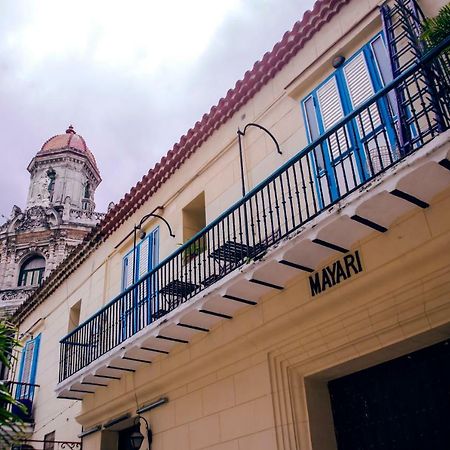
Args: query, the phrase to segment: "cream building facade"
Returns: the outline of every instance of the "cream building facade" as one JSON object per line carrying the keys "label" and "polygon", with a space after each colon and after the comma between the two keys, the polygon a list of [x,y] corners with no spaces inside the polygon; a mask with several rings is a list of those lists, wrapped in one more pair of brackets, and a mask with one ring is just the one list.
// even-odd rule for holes
{"label": "cream building facade", "polygon": [[142,447],[155,450],[208,449],[219,450],[387,448],[447,448],[449,441],[442,398],[448,390],[448,345],[450,318],[450,204],[449,83],[448,62],[438,47],[426,53],[418,37],[423,13],[434,17],[443,3],[425,0],[419,3],[399,0],[382,5],[375,1],[321,0],[229,91],[107,215],[98,228],[16,314],[21,336],[38,347],[29,363],[36,376],[31,440],[70,441],[89,450],[129,449],[132,437],[144,436]]}

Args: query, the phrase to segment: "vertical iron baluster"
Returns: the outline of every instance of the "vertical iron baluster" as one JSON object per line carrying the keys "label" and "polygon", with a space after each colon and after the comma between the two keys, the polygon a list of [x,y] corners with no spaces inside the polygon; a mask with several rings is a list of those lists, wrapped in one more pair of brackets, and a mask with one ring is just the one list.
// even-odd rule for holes
{"label": "vertical iron baluster", "polygon": [[[344,181],[345,189],[346,194],[349,190],[348,185],[345,168],[345,158],[348,157],[343,155],[341,148],[341,143],[339,137],[339,129],[336,133],[336,139],[338,150],[338,157],[336,163],[332,164],[333,165],[336,182],[337,198],[340,198],[342,194],[341,191],[340,181],[338,175],[337,169],[336,168],[337,166],[341,167],[342,175]],[[343,130],[344,137],[347,133],[345,126],[344,125]],[[351,152],[351,148],[347,147],[345,151]]]}
{"label": "vertical iron baluster", "polygon": [[[298,163],[294,163],[291,167],[292,167],[294,187],[295,187],[295,197],[297,204],[298,213],[299,221],[299,225],[302,223],[303,219],[301,206],[300,193],[299,186],[299,182],[296,169],[296,164]],[[294,228],[296,228],[295,225]]]}
{"label": "vertical iron baluster", "polygon": [[[314,214],[317,214],[318,210],[318,202],[316,198],[316,191],[314,188],[314,179],[312,175],[311,164],[311,159],[307,153],[304,158],[306,161],[308,172],[309,181],[308,182],[310,186],[310,191],[312,196],[314,209]],[[320,176],[319,176],[317,182],[319,186],[319,193],[323,199]],[[306,193],[306,186],[304,188],[305,198],[306,206],[308,205],[308,201]],[[303,167],[300,163],[300,167],[302,175],[303,180]],[[309,213],[309,208],[307,206],[308,218],[311,217]]]}
{"label": "vertical iron baluster", "polygon": [[267,220],[267,211],[264,198],[265,198],[265,194],[266,188],[263,188],[260,192],[261,196],[262,210],[262,216],[264,228],[264,235],[266,239],[268,235]]}
{"label": "vertical iron baluster", "polygon": [[256,215],[256,224],[258,237],[257,241],[260,242],[261,242],[265,239],[265,235],[264,238],[261,233],[261,225],[260,210],[258,200],[258,194],[261,192],[256,192],[254,196],[255,201]]}
{"label": "vertical iron baluster", "polygon": [[269,210],[270,228],[270,234],[273,234],[274,230],[274,224],[273,211],[273,207],[270,192],[270,187],[271,183],[270,183],[265,187],[267,187],[268,203]]}
{"label": "vertical iron baluster", "polygon": [[[351,144],[348,137],[348,133],[344,132],[345,141],[345,145],[349,152],[348,158],[350,162],[351,171],[352,171],[353,186],[357,186],[358,184],[357,173],[357,169],[355,169],[355,165],[353,159],[353,155],[352,153],[359,152],[359,148],[357,147],[354,152],[350,151],[351,147]],[[347,193],[349,190],[349,185],[348,187],[347,177],[346,180],[346,185]],[[355,155],[355,159],[356,161],[356,157]]]}
{"label": "vertical iron baluster", "polygon": [[[325,176],[327,187],[329,198],[329,202],[331,202],[333,197],[331,186],[331,180],[329,172],[329,169],[325,163],[324,168]],[[333,133],[333,135],[330,135],[326,140],[328,147],[330,165],[333,165],[333,160],[332,162],[333,157],[331,149],[331,137],[337,133]],[[322,206],[326,206],[327,205],[325,201],[322,185],[320,178],[318,183]],[[324,145],[325,141],[320,143],[320,148],[322,155],[323,161],[326,161],[325,154]]]}
{"label": "vertical iron baluster", "polygon": [[[291,229],[295,229],[295,211],[293,203],[293,197],[290,179],[289,171],[294,166],[291,166],[291,168],[286,169],[285,173],[286,175],[286,179],[288,192],[288,196],[290,207],[291,218],[292,222]],[[290,230],[286,225],[286,232],[290,231]]]}
{"label": "vertical iron baluster", "polygon": [[[278,176],[280,186],[281,196],[282,209],[284,218],[285,231],[283,233],[282,231],[281,223],[278,232],[282,235],[283,235],[287,232],[288,228],[288,217],[287,212],[286,203],[285,189],[283,179],[283,173],[286,177],[287,175],[285,170],[284,172],[280,173],[279,178]],[[274,183],[276,183],[276,180],[274,180]],[[276,236],[274,234],[272,237]],[[278,195],[277,198],[278,200]]]}
{"label": "vertical iron baluster", "polygon": [[[365,129],[364,128],[364,124],[362,120],[362,115],[364,111],[356,117],[358,121],[360,130],[361,130],[361,137],[360,141],[362,146],[364,147],[366,139]],[[372,156],[370,152],[367,152],[367,158],[371,175],[374,175],[375,171],[373,164]],[[369,116],[370,115],[369,110],[370,112],[370,108],[366,110]]]}

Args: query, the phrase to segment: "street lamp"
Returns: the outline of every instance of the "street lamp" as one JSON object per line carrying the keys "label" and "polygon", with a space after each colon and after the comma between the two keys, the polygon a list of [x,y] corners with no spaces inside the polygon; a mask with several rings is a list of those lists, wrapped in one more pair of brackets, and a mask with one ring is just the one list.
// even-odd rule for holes
{"label": "street lamp", "polygon": [[244,176],[243,155],[243,149],[242,145],[241,136],[244,136],[247,128],[252,126],[260,129],[267,133],[276,145],[277,152],[280,154],[283,154],[277,141],[271,132],[264,127],[256,123],[247,123],[244,128],[242,132],[238,127],[237,135],[238,134],[239,147],[240,161],[241,176],[242,190],[242,194],[244,197],[246,193]]}
{"label": "street lamp", "polygon": [[[130,445],[133,450],[139,450],[145,438],[143,434],[139,431],[141,430],[137,428],[131,433],[130,438]],[[140,425],[140,420],[144,421],[148,441],[149,449],[151,448],[152,438],[152,432],[147,421],[144,417],[139,415],[135,418],[134,425]]]}

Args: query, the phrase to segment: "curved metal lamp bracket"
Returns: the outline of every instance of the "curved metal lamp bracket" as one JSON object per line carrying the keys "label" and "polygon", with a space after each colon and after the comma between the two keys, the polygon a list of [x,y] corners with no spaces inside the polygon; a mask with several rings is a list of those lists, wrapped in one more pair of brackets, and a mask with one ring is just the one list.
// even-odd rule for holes
{"label": "curved metal lamp bracket", "polygon": [[253,126],[258,128],[264,131],[270,136],[274,143],[279,154],[283,154],[278,143],[274,136],[269,130],[262,126],[256,123],[250,123],[246,124],[242,132],[238,127],[237,135],[244,136],[246,131],[248,127]]}
{"label": "curved metal lamp bracket", "polygon": [[239,146],[240,162],[241,176],[242,190],[242,194],[244,197],[246,193],[245,184],[244,170],[243,157],[243,151],[241,137],[245,135],[247,128],[252,126],[260,129],[270,136],[276,147],[277,152],[282,155],[282,152],[278,143],[273,134],[269,130],[262,126],[256,123],[247,123],[244,128],[242,132],[239,127],[237,131],[238,137]]}
{"label": "curved metal lamp bracket", "polygon": [[174,238],[175,238],[175,234],[173,233],[170,225],[167,220],[163,217],[157,214],[153,213],[149,213],[140,220],[139,225],[137,225],[135,229],[140,230],[143,223],[144,222],[150,217],[155,217],[161,219],[166,225],[169,231],[170,236]]}

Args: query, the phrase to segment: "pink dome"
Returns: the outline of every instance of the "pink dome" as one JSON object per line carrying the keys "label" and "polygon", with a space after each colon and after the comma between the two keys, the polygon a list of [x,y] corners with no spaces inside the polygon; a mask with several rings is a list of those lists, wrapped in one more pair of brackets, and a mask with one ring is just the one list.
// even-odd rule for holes
{"label": "pink dome", "polygon": [[94,155],[92,153],[87,146],[84,138],[76,133],[72,125],[70,125],[64,134],[53,136],[44,143],[41,149],[36,156],[44,156],[59,153],[63,150],[71,150],[86,157],[90,161],[97,173],[99,172]]}

